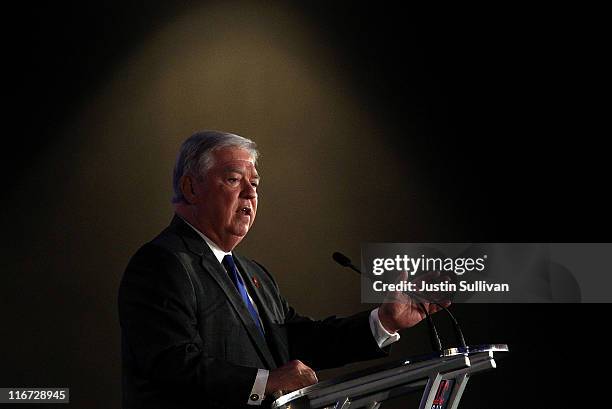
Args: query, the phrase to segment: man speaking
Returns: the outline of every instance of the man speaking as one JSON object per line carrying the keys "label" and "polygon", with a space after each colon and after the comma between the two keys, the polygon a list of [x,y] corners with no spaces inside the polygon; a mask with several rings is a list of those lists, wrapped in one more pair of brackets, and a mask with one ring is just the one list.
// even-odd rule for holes
{"label": "man speaking", "polygon": [[[175,166],[173,180],[175,216],[167,228],[137,251],[126,268],[119,290],[119,313],[122,335],[122,363],[123,407],[127,409],[148,408],[243,408],[268,402],[275,393],[292,391],[318,382],[315,370],[340,366],[350,362],[385,356],[388,345],[399,339],[398,330],[413,326],[424,318],[424,313],[407,298],[382,304],[379,308],[344,318],[331,317],[319,322],[299,315],[282,296],[271,274],[261,265],[233,251],[247,234],[257,215],[259,175],[256,167],[258,154],[255,143],[238,135],[215,131],[195,133],[182,144]],[[437,311],[437,306],[425,304],[430,313]]]}

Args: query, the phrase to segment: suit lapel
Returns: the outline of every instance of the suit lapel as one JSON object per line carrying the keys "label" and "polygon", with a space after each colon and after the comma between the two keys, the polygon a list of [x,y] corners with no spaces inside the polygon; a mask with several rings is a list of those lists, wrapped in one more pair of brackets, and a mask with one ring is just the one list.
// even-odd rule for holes
{"label": "suit lapel", "polygon": [[[245,327],[252,341],[259,352],[262,359],[269,368],[275,368],[276,366],[272,355],[267,345],[236,288],[224,268],[214,255],[212,251],[203,239],[189,226],[179,217],[175,216],[170,227],[177,229],[179,234],[183,239],[187,247],[191,251],[201,257],[201,265],[205,273],[208,273],[217,283],[236,312],[240,320]],[[250,289],[249,287],[250,294],[253,294]]]}
{"label": "suit lapel", "polygon": [[242,275],[244,279],[247,290],[252,299],[255,301],[258,307],[258,311],[261,319],[266,327],[272,322],[272,314],[269,310],[266,303],[262,300],[260,292],[261,290],[255,287],[253,283],[253,273],[246,268],[246,266],[241,257],[234,253],[234,259],[238,268]]}
{"label": "suit lapel", "polygon": [[210,249],[206,246],[202,259],[202,265],[205,271],[207,271],[217,283],[236,312],[246,329],[251,339],[255,344],[261,353],[263,359],[270,368],[276,367],[273,357],[266,343],[249,312],[245,304],[227,273],[222,265],[218,261]]}
{"label": "suit lapel", "polygon": [[253,280],[255,276],[252,271],[246,268],[247,265],[240,256],[234,254],[234,258],[239,269],[243,275],[249,293],[258,306],[260,317],[266,330],[266,334],[267,344],[272,348],[272,352],[279,367],[289,360],[289,353],[286,342],[283,341],[279,333],[281,327],[273,320],[274,314],[270,310],[267,302],[262,299],[262,292],[264,289],[255,287]]}

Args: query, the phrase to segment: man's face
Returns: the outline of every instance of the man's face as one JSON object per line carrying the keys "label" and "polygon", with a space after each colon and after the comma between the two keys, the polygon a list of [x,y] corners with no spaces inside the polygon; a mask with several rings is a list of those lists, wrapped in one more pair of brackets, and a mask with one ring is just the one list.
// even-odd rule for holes
{"label": "man's face", "polygon": [[194,180],[198,199],[195,205],[195,216],[201,231],[224,250],[229,251],[242,240],[249,230],[255,219],[257,208],[257,187],[259,183],[259,177],[251,154],[245,149],[234,147],[229,147],[213,152],[214,164],[202,180]]}

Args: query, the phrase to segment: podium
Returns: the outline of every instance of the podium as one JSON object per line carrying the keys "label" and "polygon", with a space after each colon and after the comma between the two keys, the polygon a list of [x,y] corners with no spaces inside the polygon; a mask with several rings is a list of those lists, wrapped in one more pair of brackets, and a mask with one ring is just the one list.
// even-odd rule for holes
{"label": "podium", "polygon": [[471,375],[496,367],[495,355],[510,351],[506,344],[488,344],[464,348],[451,348],[439,353],[419,356],[369,368],[316,384],[281,396],[272,403],[272,409],[312,409],[321,408],[338,409],[357,408],[376,409],[386,400],[413,393],[422,393],[419,409],[456,409]]}

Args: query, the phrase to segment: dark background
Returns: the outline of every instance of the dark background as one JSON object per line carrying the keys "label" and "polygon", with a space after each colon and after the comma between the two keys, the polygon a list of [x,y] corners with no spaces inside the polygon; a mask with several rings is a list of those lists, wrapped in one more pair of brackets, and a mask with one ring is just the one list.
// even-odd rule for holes
{"label": "dark background", "polygon": [[[350,2],[264,3],[122,2],[8,6],[3,27],[5,111],[3,147],[2,262],[0,353],[0,387],[71,387],[71,408],[120,407],[120,362],[115,290],[129,256],[171,220],[169,171],[180,142],[194,130],[208,128],[233,131],[256,140],[262,149],[262,196],[258,223],[239,250],[269,266],[287,297],[301,312],[317,317],[360,311],[358,279],[332,263],[329,254],[340,249],[358,260],[360,242],[609,242],[608,151],[604,146],[609,134],[601,119],[607,94],[603,73],[604,27],[599,11],[510,6],[423,10]],[[498,369],[471,380],[460,407],[549,407],[584,397],[585,356],[603,370],[608,305],[454,305],[469,343],[508,342],[512,352],[498,363]],[[428,351],[427,331],[420,326],[405,332],[391,359]],[[210,36],[201,61],[181,60],[196,55],[200,32]],[[443,317],[437,317],[449,342],[453,339]],[[320,374],[325,379],[352,368]],[[306,253],[312,260],[294,265]],[[197,67],[186,74],[175,67]]]}

